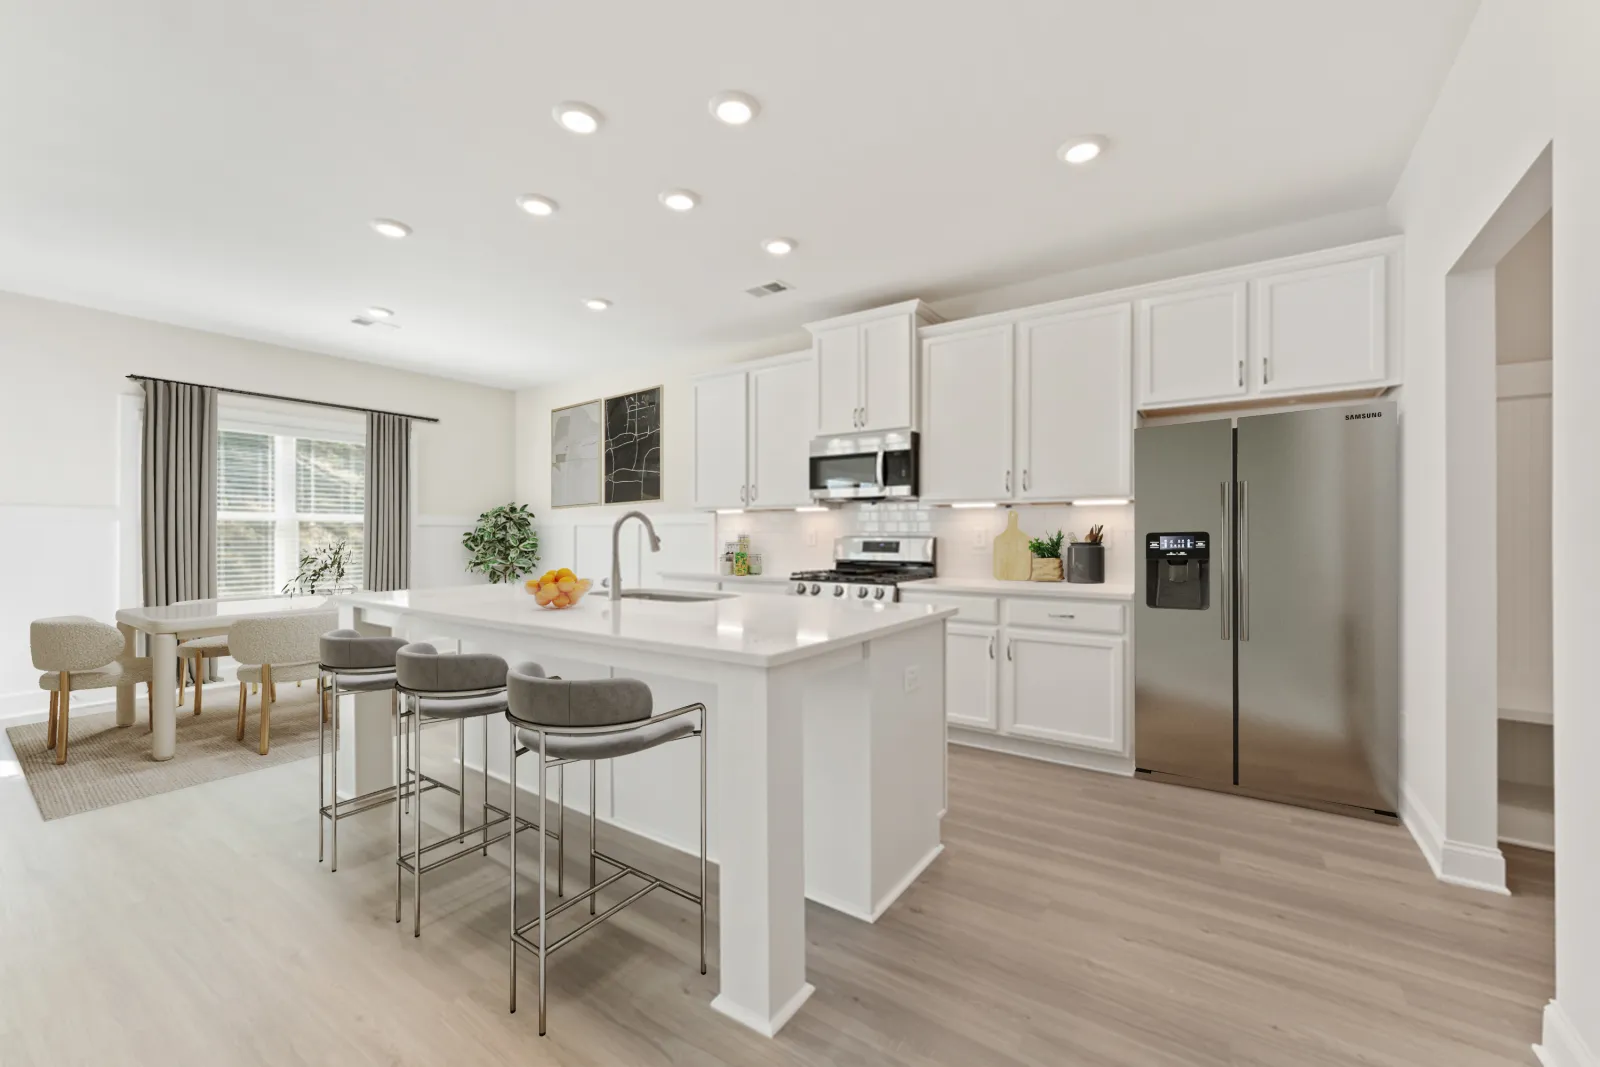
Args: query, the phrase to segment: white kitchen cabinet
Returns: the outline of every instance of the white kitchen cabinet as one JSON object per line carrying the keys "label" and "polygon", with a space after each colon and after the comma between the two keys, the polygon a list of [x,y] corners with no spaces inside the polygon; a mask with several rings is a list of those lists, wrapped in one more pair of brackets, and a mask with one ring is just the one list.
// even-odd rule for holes
{"label": "white kitchen cabinet", "polygon": [[811,353],[805,352],[751,363],[734,370],[703,376],[692,382],[695,444],[693,497],[695,507],[703,509],[734,509],[750,507],[794,507],[810,504],[808,467],[814,375]]}
{"label": "white kitchen cabinet", "polygon": [[1136,356],[1140,406],[1202,404],[1244,397],[1248,391],[1247,378],[1248,349],[1247,282],[1241,281],[1161,294],[1140,299],[1136,305]]}
{"label": "white kitchen cabinet", "polygon": [[695,445],[693,498],[696,508],[740,508],[746,506],[748,491],[747,465],[749,403],[747,372],[740,370],[697,379],[693,384],[693,414]]}
{"label": "white kitchen cabinet", "polygon": [[940,319],[919,300],[903,303],[806,325],[812,335],[816,378],[815,425],[817,434],[838,434],[919,428],[916,407],[917,329]]}
{"label": "white kitchen cabinet", "polygon": [[1103,497],[1129,497],[1132,493],[1132,435],[1134,419],[1131,377],[1132,339],[1132,306],[1122,304],[1021,320],[1016,325],[1016,475],[1013,485],[1017,498],[1029,500],[1062,500]]}
{"label": "white kitchen cabinet", "polygon": [[921,360],[922,414],[920,469],[921,499],[936,502],[1003,500],[1013,495],[1012,418],[1014,403],[1011,324],[1005,324],[930,337],[923,341]]}
{"label": "white kitchen cabinet", "polygon": [[1380,385],[1387,380],[1387,258],[1380,255],[1270,275],[1253,281],[1251,296],[1253,327],[1252,346],[1257,389],[1263,395],[1328,392],[1364,385]]}
{"label": "white kitchen cabinet", "polygon": [[946,627],[945,686],[946,718],[950,723],[971,728],[994,730],[998,726],[997,703],[997,674],[999,631],[996,627],[951,622]]}
{"label": "white kitchen cabinet", "polygon": [[749,432],[749,507],[794,507],[810,505],[809,457],[816,378],[808,354],[749,371],[748,390]]}
{"label": "white kitchen cabinet", "polygon": [[1084,633],[1008,628],[1003,631],[1004,655],[1001,677],[1001,728],[1006,734],[1121,754],[1126,748],[1124,689],[1124,639]]}

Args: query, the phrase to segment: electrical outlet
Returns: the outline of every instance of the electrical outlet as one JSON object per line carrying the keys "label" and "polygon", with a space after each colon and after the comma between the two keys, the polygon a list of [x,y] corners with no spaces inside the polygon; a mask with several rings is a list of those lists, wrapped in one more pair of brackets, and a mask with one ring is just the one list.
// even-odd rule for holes
{"label": "electrical outlet", "polygon": [[984,529],[980,527],[973,529],[972,534],[971,547],[975,550],[981,550],[988,546],[988,538]]}
{"label": "electrical outlet", "polygon": [[921,686],[920,669],[915,666],[909,666],[905,668],[904,677],[904,692],[909,693],[917,691]]}

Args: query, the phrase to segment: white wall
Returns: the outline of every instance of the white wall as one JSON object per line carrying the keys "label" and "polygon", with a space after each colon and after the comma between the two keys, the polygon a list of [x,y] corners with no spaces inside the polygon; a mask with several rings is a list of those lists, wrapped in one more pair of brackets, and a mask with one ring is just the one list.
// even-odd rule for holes
{"label": "white wall", "polygon": [[1495,307],[1497,360],[1501,364],[1542,361],[1551,359],[1553,322],[1552,254],[1553,216],[1548,214],[1504,258],[1495,269],[1496,303]]}
{"label": "white wall", "polygon": [[6,408],[0,431],[0,557],[6,561],[7,589],[0,603],[0,718],[45,708],[28,654],[27,623],[35,617],[79,612],[109,621],[115,610],[139,596],[137,565],[137,384],[124,378],[135,373],[439,417],[440,424],[417,424],[415,432],[417,530],[413,566],[421,585],[465,580],[459,535],[480,511],[509,499],[513,489],[513,395],[507,392],[7,293],[0,293],[0,393]]}
{"label": "white wall", "polygon": [[[1404,748],[1408,817],[1414,827],[1427,822],[1444,842],[1453,837],[1451,792],[1482,786],[1453,776],[1444,759],[1452,714],[1450,675],[1470,649],[1451,649],[1454,622],[1446,610],[1448,577],[1482,570],[1471,558],[1440,558],[1437,544],[1450,510],[1448,494],[1459,479],[1488,473],[1451,470],[1448,423],[1471,413],[1452,410],[1445,345],[1445,277],[1553,138],[1554,291],[1553,528],[1555,571],[1587,569],[1588,539],[1600,522],[1600,481],[1593,477],[1594,457],[1600,456],[1600,421],[1592,417],[1592,399],[1600,393],[1600,326],[1593,294],[1600,290],[1600,68],[1592,60],[1600,46],[1600,5],[1591,0],[1485,0],[1389,206],[1392,219],[1407,235],[1405,316],[1407,372],[1402,398],[1404,435]],[[1555,736],[1557,828],[1557,996],[1546,1016],[1542,1054],[1548,1067],[1595,1067],[1600,1041],[1600,847],[1592,813],[1600,808],[1600,781],[1584,764],[1600,751],[1600,716],[1594,715],[1589,662],[1600,643],[1600,621],[1581,588],[1557,585],[1554,603]],[[1491,528],[1494,514],[1484,514],[1479,528]]]}

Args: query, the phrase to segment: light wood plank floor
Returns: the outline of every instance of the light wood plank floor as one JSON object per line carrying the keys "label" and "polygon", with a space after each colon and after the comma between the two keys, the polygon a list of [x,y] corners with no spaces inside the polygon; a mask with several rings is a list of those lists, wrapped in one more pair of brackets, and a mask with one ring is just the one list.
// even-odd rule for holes
{"label": "light wood plank floor", "polygon": [[[420,941],[392,920],[392,816],[387,809],[342,824],[343,865],[336,876],[315,862],[315,762],[305,761],[42,825],[21,776],[0,777],[0,1063],[22,1065],[528,1064],[725,1067],[944,1064],[966,1067],[1334,1067],[1495,1067],[1532,1064],[1540,1010],[1553,988],[1550,858],[1515,850],[1511,899],[1438,885],[1403,829],[1227,797],[955,749],[945,855],[875,927],[809,906],[809,970],[819,992],[775,1042],[761,1039],[714,1013],[715,933],[710,977],[696,973],[694,912],[675,898],[658,893],[551,959],[550,1037],[537,1038],[531,963],[524,957],[519,1014],[506,1014],[506,870],[498,858],[465,860],[430,877]],[[612,835],[616,850],[688,875],[688,866]],[[435,793],[429,821],[453,824],[453,802]]]}

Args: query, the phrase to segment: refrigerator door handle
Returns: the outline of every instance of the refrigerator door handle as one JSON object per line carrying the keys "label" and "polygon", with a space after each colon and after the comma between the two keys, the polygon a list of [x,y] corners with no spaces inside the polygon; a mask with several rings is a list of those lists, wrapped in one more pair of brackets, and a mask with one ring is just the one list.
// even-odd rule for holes
{"label": "refrigerator door handle", "polygon": [[1231,584],[1229,572],[1228,557],[1232,550],[1232,481],[1224,481],[1219,484],[1222,512],[1222,542],[1224,549],[1219,570],[1221,593],[1220,599],[1221,609],[1220,640],[1231,641],[1230,619],[1231,615]]}
{"label": "refrigerator door handle", "polygon": [[1250,629],[1249,553],[1250,549],[1248,486],[1248,481],[1240,481],[1238,485],[1239,541],[1239,640],[1249,641]]}

